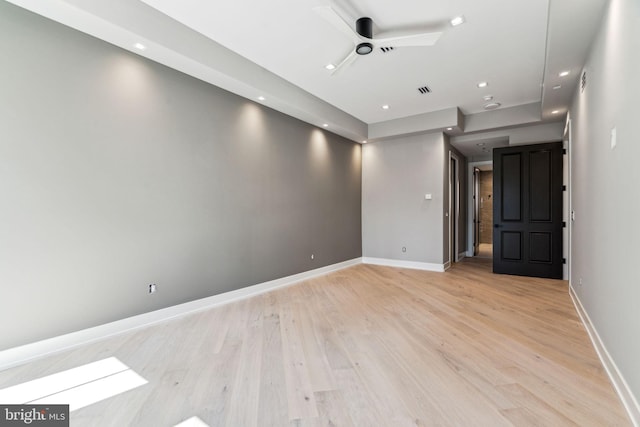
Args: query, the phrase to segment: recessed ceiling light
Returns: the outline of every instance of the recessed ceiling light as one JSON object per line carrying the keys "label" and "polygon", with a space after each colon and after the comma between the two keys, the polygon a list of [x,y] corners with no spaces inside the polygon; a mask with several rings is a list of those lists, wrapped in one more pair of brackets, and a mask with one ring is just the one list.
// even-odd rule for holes
{"label": "recessed ceiling light", "polygon": [[328,70],[333,70],[337,67],[335,65],[330,63],[331,64],[328,64],[324,67]]}
{"label": "recessed ceiling light", "polygon": [[556,85],[551,89],[555,90],[559,90],[562,86],[560,85]]}
{"label": "recessed ceiling light", "polygon": [[559,76],[562,77],[568,76],[570,73],[570,71],[563,71],[559,73]]}
{"label": "recessed ceiling light", "polygon": [[447,131],[450,131],[454,129],[451,127],[446,128]]}
{"label": "recessed ceiling light", "polygon": [[450,22],[452,26],[457,26],[464,23],[465,21],[465,20],[464,16],[458,16],[454,18],[450,20]]}
{"label": "recessed ceiling light", "polygon": [[550,113],[553,114],[557,114],[561,111],[557,110],[554,110]]}
{"label": "recessed ceiling light", "polygon": [[264,96],[260,96],[259,95],[258,100],[263,101],[266,99]]}
{"label": "recessed ceiling light", "polygon": [[141,43],[140,44],[139,42],[134,44],[134,47],[140,50],[145,50],[146,48],[146,46]]}
{"label": "recessed ceiling light", "polygon": [[325,122],[322,126],[326,128],[326,127],[330,126],[326,123]]}
{"label": "recessed ceiling light", "polygon": [[382,109],[388,110],[390,108],[389,105],[385,105],[387,104],[383,105],[382,104]]}
{"label": "recessed ceiling light", "polygon": [[481,82],[477,84],[477,87],[480,88],[484,88],[488,86],[488,83],[486,82]]}
{"label": "recessed ceiling light", "polygon": [[493,98],[493,96],[491,95],[487,95],[482,98],[486,101],[491,101]]}
{"label": "recessed ceiling light", "polygon": [[500,103],[496,102],[491,102],[493,103],[489,103],[485,105],[484,104],[484,109],[487,110],[493,110],[498,108],[502,105]]}
{"label": "recessed ceiling light", "polygon": [[366,140],[363,140],[362,143],[365,144],[369,141]]}

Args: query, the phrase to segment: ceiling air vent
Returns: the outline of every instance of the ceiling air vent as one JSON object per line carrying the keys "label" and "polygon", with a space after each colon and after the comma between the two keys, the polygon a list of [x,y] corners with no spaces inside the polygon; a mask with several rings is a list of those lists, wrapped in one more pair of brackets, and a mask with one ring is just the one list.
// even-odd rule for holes
{"label": "ceiling air vent", "polygon": [[389,47],[380,47],[380,48],[383,53],[387,53],[395,49],[393,48],[395,47],[391,47],[391,46]]}
{"label": "ceiling air vent", "polygon": [[419,87],[418,90],[421,94],[424,94],[431,93],[431,89],[427,86],[422,86],[424,87]]}
{"label": "ceiling air vent", "polygon": [[582,72],[581,79],[581,84],[580,82],[581,88],[581,92],[584,92],[585,86],[586,88],[587,80],[586,70]]}

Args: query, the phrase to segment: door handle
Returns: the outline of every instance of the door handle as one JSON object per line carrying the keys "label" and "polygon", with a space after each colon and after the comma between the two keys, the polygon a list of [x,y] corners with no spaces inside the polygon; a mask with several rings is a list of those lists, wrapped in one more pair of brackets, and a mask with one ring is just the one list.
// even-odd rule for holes
{"label": "door handle", "polygon": [[502,226],[499,224],[494,224],[494,228],[499,228]]}

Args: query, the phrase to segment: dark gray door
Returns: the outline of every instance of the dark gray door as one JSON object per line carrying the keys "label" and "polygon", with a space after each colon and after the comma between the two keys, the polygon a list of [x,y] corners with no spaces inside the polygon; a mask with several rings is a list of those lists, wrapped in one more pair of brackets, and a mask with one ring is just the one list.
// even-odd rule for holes
{"label": "dark gray door", "polygon": [[562,279],[562,143],[551,143],[493,149],[494,180],[493,185],[494,196],[493,271],[499,273]]}

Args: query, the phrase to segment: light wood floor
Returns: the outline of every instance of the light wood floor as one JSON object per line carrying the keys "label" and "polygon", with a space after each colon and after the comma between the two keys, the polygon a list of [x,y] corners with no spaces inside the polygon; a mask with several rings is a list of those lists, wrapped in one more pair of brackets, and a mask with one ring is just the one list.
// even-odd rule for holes
{"label": "light wood floor", "polygon": [[150,382],[146,385],[71,413],[71,426],[171,426],[196,415],[211,426],[539,426],[626,426],[630,424],[578,318],[568,294],[566,282],[490,274],[490,261],[474,259],[457,264],[445,274],[361,265],[303,283],[96,343],[0,373],[2,388],[114,355]]}
{"label": "light wood floor", "polygon": [[490,243],[480,243],[479,245],[479,249],[477,257],[484,258],[492,258],[493,256],[493,245]]}

